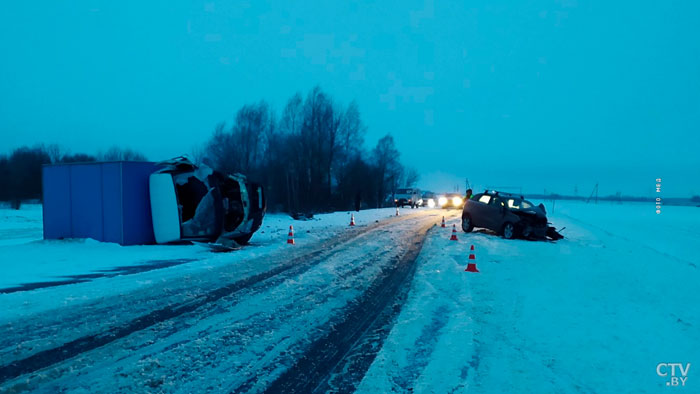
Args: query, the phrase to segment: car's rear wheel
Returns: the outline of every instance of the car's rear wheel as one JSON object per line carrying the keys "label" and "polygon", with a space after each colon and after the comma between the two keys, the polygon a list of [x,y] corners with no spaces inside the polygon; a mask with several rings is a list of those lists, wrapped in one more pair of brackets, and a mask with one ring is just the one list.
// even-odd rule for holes
{"label": "car's rear wheel", "polygon": [[462,218],[462,230],[467,233],[472,231],[474,227],[470,216],[468,215],[467,215]]}
{"label": "car's rear wheel", "polygon": [[504,238],[509,239],[513,239],[515,235],[515,229],[513,224],[509,222],[508,222],[503,225],[502,234]]}

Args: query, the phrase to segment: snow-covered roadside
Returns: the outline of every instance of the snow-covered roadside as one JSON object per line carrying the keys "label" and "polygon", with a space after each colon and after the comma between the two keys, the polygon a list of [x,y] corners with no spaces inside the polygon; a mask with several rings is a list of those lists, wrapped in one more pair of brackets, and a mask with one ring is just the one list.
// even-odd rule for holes
{"label": "snow-covered roadside", "polygon": [[[433,229],[421,253],[409,298],[382,349],[363,380],[358,392],[478,392],[536,392],[656,392],[665,387],[666,380],[656,375],[656,364],[663,362],[695,363],[700,352],[700,297],[696,287],[700,280],[697,259],[692,256],[700,239],[700,229],[689,224],[700,222],[700,209],[692,207],[665,207],[660,216],[644,204],[600,205],[557,202],[551,220],[558,227],[566,226],[565,239],[556,243],[509,241],[484,233],[459,234],[459,242],[449,242],[449,229]],[[470,247],[473,243],[480,273],[464,272]],[[691,371],[686,393],[698,389]]]}
{"label": "snow-covered roadside", "polygon": [[20,210],[11,209],[6,205],[0,205],[0,246],[4,246],[16,244],[21,244],[43,238],[42,207],[40,204],[23,204]]}
{"label": "snow-covered roadside", "polygon": [[[156,283],[218,269],[243,263],[256,257],[282,253],[290,247],[286,242],[289,225],[294,225],[296,249],[330,238],[348,230],[351,212],[340,212],[317,215],[312,220],[296,221],[283,214],[267,214],[262,227],[251,240],[251,245],[230,253],[211,253],[207,248],[197,245],[175,245],[123,246],[91,240],[41,240],[41,207],[37,205],[24,205],[20,211],[0,210],[3,219],[0,228],[11,229],[20,229],[24,226],[31,229],[32,238],[14,237],[12,231],[6,232],[0,242],[5,242],[0,249],[0,263],[4,272],[0,279],[0,288],[14,287],[24,283],[63,280],[74,276],[104,272],[119,267],[125,267],[179,260],[185,263],[135,274],[90,280],[86,282],[4,294],[0,294],[0,304],[3,308],[0,322],[56,308],[73,307],[81,303],[148,287]],[[394,216],[394,210],[388,208],[354,212],[356,224],[359,228]],[[401,210],[402,215],[410,215],[411,210]]]}

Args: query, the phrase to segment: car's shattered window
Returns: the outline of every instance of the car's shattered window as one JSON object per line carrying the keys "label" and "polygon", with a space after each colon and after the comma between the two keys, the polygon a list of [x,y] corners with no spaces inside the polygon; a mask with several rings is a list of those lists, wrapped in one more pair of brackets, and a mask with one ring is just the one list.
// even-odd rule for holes
{"label": "car's shattered window", "polygon": [[183,221],[181,228],[184,237],[204,237],[215,233],[216,216],[215,207],[214,189],[211,189],[200,201],[196,206],[196,209],[192,218],[186,221]]}
{"label": "car's shattered window", "polygon": [[181,217],[181,221],[184,222],[193,218],[200,202],[204,197],[208,193],[209,189],[205,183],[197,177],[187,175],[175,176],[176,190]]}

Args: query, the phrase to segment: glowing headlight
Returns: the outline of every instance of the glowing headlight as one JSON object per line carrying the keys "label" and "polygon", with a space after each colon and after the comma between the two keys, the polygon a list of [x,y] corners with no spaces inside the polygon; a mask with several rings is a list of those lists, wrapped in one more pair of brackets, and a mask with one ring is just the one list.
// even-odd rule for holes
{"label": "glowing headlight", "polygon": [[435,207],[435,203],[434,199],[430,198],[432,199],[428,199],[428,203],[427,203],[429,208],[433,208]]}
{"label": "glowing headlight", "polygon": [[424,200],[420,199],[417,201],[417,205],[423,205],[423,201]]}
{"label": "glowing headlight", "polygon": [[442,206],[446,205],[448,201],[446,197],[441,197],[438,199],[438,203],[441,207]]}
{"label": "glowing headlight", "polygon": [[462,204],[462,198],[458,197],[453,197],[452,201],[454,206],[458,206]]}

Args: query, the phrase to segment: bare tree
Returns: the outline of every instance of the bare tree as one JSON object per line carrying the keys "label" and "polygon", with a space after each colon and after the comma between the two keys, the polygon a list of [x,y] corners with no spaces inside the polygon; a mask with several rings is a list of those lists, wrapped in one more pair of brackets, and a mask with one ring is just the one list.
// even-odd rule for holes
{"label": "bare tree", "polygon": [[381,205],[388,190],[394,190],[403,179],[399,155],[391,135],[383,138],[370,156],[363,148],[364,136],[367,128],[362,121],[358,105],[354,101],[344,107],[319,87],[315,87],[304,96],[298,93],[289,98],[278,120],[265,101],[242,106],[236,113],[234,124],[229,129],[222,123],[217,126],[205,147],[206,160],[213,166],[225,172],[242,172],[265,184],[269,207],[281,209],[296,213],[310,213],[332,209],[347,209],[358,204],[362,197],[376,196],[375,205]]}
{"label": "bare tree", "polygon": [[46,152],[48,155],[50,159],[51,163],[57,163],[62,161],[63,154],[62,154],[60,146],[56,144],[51,144],[46,147]]}
{"label": "bare tree", "polygon": [[221,123],[216,128],[206,147],[206,155],[212,162],[215,167],[226,172],[241,172],[249,174],[257,174],[263,166],[263,161],[267,145],[267,139],[275,124],[274,116],[266,102],[260,101],[259,103],[244,106],[237,112],[234,123],[229,131],[225,131],[225,124]]}
{"label": "bare tree", "polygon": [[400,154],[395,145],[393,137],[389,134],[380,139],[377,144],[372,153],[374,163],[377,169],[377,180],[378,184],[377,205],[382,207],[390,190],[393,195],[402,176],[403,168],[399,160]]}
{"label": "bare tree", "polygon": [[403,185],[407,187],[413,187],[417,184],[420,179],[420,175],[416,169],[412,167],[409,167],[405,169],[404,176]]}
{"label": "bare tree", "polygon": [[112,146],[105,152],[101,152],[98,154],[98,158],[103,161],[148,161],[147,157],[141,153],[136,151],[129,148],[123,148],[116,146]]}

